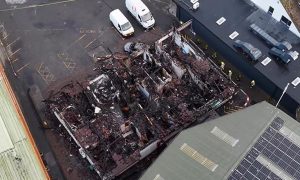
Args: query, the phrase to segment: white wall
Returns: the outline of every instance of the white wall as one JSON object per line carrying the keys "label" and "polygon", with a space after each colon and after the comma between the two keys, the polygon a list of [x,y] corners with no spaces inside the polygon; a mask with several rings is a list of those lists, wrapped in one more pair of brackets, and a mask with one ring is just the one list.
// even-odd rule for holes
{"label": "white wall", "polygon": [[278,21],[280,21],[281,17],[284,16],[292,22],[292,23],[290,26],[289,30],[295,34],[299,37],[300,37],[300,34],[298,30],[291,19],[284,7],[281,3],[280,0],[251,0],[256,6],[263,10],[267,12],[268,11],[270,6],[274,8],[274,13],[273,11],[272,17],[274,18]]}

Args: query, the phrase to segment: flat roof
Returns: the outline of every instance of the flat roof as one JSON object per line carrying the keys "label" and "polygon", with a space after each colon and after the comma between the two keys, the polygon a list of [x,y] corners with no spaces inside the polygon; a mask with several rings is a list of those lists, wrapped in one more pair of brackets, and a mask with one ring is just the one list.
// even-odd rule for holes
{"label": "flat roof", "polygon": [[23,125],[19,119],[19,116],[5,82],[5,80],[2,75],[2,71],[0,68],[0,134],[0,165],[0,179],[39,179],[43,180],[47,179],[47,176],[37,157],[36,153],[31,143],[29,138]]}
{"label": "flat roof", "polygon": [[[266,10],[269,9],[270,5],[272,6],[274,10],[272,15],[275,19],[279,20],[281,19],[282,15],[284,16],[291,21],[293,21],[292,20],[287,11],[285,8],[282,3],[273,3],[276,1],[272,0],[250,0],[254,3],[259,7]],[[300,37],[300,34],[297,28],[294,23],[292,23],[289,29],[299,37]],[[284,2],[283,0],[282,2]]]}
{"label": "flat roof", "polygon": [[[193,11],[188,5],[190,0],[174,0],[178,5],[187,11],[197,20],[210,30],[216,36],[230,47],[236,51],[233,45],[234,40],[239,39],[248,42],[262,51],[262,57],[259,58],[259,62],[253,65],[256,69],[271,81],[279,88],[284,89],[287,83],[290,83],[298,77],[300,77],[300,57],[296,60],[291,60],[290,64],[284,65],[272,59],[268,53],[271,47],[268,47],[266,43],[257,36],[250,32],[250,25],[254,23],[264,30],[270,35],[280,42],[285,40],[291,43],[293,48],[290,50],[300,52],[300,38],[290,31],[286,25],[277,21],[270,15],[258,8],[249,4],[245,1],[237,0],[201,0],[199,10]],[[300,85],[294,87],[292,84],[287,91],[288,95],[300,104]],[[272,60],[267,65],[263,65],[261,62],[269,56]],[[229,36],[235,31],[239,34],[235,39],[231,39]],[[226,19],[220,26],[216,22],[222,17]]]}
{"label": "flat roof", "polygon": [[[143,175],[141,180],[161,180],[165,179],[180,180],[184,179],[195,180],[203,179],[208,180],[220,180],[227,179],[233,171],[243,159],[247,153],[272,121],[277,117],[281,118],[284,122],[284,128],[292,130],[294,134],[300,136],[300,124],[282,111],[276,108],[272,105],[266,102],[261,102],[245,109],[204,123],[188,129],[181,132],[148,169]],[[226,138],[219,138],[221,133],[222,135],[226,134]],[[205,163],[198,162],[201,158],[205,160]],[[188,153],[192,151],[192,155]]]}

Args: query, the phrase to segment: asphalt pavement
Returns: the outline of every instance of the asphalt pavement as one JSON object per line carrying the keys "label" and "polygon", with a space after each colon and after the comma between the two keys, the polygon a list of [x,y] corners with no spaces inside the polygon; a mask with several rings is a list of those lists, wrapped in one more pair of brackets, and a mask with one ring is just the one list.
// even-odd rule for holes
{"label": "asphalt pavement", "polygon": [[[0,20],[8,33],[8,37],[5,42],[9,46],[12,56],[13,66],[20,79],[25,83],[26,87],[37,84],[43,91],[50,84],[66,77],[82,68],[88,68],[94,65],[90,55],[97,47],[101,46],[105,49],[117,50],[115,45],[122,44],[124,40],[114,28],[113,29],[108,17],[111,10],[119,8],[135,27],[135,38],[142,34],[144,30],[129,13],[125,8],[125,4],[118,0],[74,0],[64,1],[28,0],[25,4],[11,6],[6,4],[4,0],[0,2]],[[168,10],[169,6],[168,1],[150,1],[144,0],[151,10],[156,21],[156,27],[165,31],[170,28],[172,22],[168,16]]]}

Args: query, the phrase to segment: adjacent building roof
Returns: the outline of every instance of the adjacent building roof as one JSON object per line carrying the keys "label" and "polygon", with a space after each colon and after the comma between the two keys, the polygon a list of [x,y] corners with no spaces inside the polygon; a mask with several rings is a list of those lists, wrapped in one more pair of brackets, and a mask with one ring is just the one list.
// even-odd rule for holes
{"label": "adjacent building roof", "polygon": [[[258,71],[266,77],[278,87],[283,90],[287,83],[292,83],[294,87],[288,89],[287,94],[297,102],[300,104],[300,85],[297,80],[300,75],[300,58],[293,60],[288,64],[284,65],[272,59],[268,53],[271,47],[266,44],[263,40],[250,31],[250,25],[254,23],[273,37],[280,42],[287,41],[292,44],[293,48],[290,50],[300,52],[300,38],[292,32],[289,29],[287,25],[274,19],[272,16],[263,10],[253,5],[252,1],[246,0],[243,1],[239,0],[201,0],[199,10],[193,11],[189,5],[189,0],[174,0],[176,4],[185,10],[195,19],[206,27],[210,31],[228,46],[235,50],[233,46],[234,40],[238,39],[247,42],[262,51],[262,55],[257,63],[253,65]],[[277,5],[272,7],[277,7]]]}
{"label": "adjacent building roof", "polygon": [[43,180],[47,179],[47,174],[43,168],[44,168],[37,156],[32,144],[26,132],[25,128],[19,118],[19,115],[14,105],[10,95],[7,88],[4,77],[2,76],[2,72],[0,69],[0,138],[0,179],[39,179]]}
{"label": "adjacent building roof", "polygon": [[[300,147],[300,124],[283,112],[266,102],[261,102],[238,112],[217,118],[181,132],[167,148],[142,176],[141,180],[165,180],[169,179],[176,180],[180,180],[184,179],[195,180],[203,179],[208,180],[242,179],[242,176],[247,179],[254,176],[260,179],[274,179],[278,177],[282,179],[299,179],[299,171],[295,170],[300,167],[298,159],[300,159],[299,153]],[[276,153],[282,153],[279,158]],[[287,148],[283,153],[282,148]],[[291,161],[288,163],[284,162]]]}
{"label": "adjacent building roof", "polygon": [[[270,7],[270,6],[274,9],[272,13],[272,17],[278,21],[283,17],[281,16],[285,16],[288,20],[292,21],[293,20],[289,17],[288,13],[281,2],[282,1],[274,0],[249,0],[252,2],[257,6],[262,9],[266,11],[268,11]],[[300,37],[300,34],[297,28],[293,22],[292,22],[289,29],[295,34],[299,37]]]}

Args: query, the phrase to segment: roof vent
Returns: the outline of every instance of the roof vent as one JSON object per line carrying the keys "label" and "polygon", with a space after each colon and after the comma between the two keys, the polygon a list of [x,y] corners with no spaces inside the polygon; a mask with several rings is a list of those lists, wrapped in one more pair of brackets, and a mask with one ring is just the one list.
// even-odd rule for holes
{"label": "roof vent", "polygon": [[292,84],[296,87],[299,83],[300,85],[300,77],[298,77],[292,81]]}
{"label": "roof vent", "polygon": [[164,180],[164,178],[162,178],[160,174],[157,174],[153,180]]}
{"label": "roof vent", "polygon": [[229,38],[233,40],[234,39],[240,34],[236,31],[235,31],[231,34],[230,34]]}
{"label": "roof vent", "polygon": [[199,163],[204,166],[211,171],[214,172],[218,166],[219,165],[215,163],[206,157],[201,154],[191,147],[185,143],[180,147],[181,152],[182,151],[191,158],[198,162]]}
{"label": "roof vent", "polygon": [[216,21],[216,22],[219,26],[223,24],[226,20],[224,17],[221,17],[221,18]]}
{"label": "roof vent", "polygon": [[289,55],[291,56],[293,60],[297,60],[299,55],[300,54],[296,51],[289,51],[288,54]]}
{"label": "roof vent", "polygon": [[189,1],[193,4],[192,5],[193,10],[197,10],[199,8],[200,4],[199,4],[198,0],[191,0]]}
{"label": "roof vent", "polygon": [[271,61],[272,60],[268,57],[266,57],[261,63],[265,66],[269,64]]}
{"label": "roof vent", "polygon": [[217,137],[221,140],[230,145],[233,147],[239,142],[239,139],[234,138],[227,133],[215,126],[211,131],[211,133]]}

